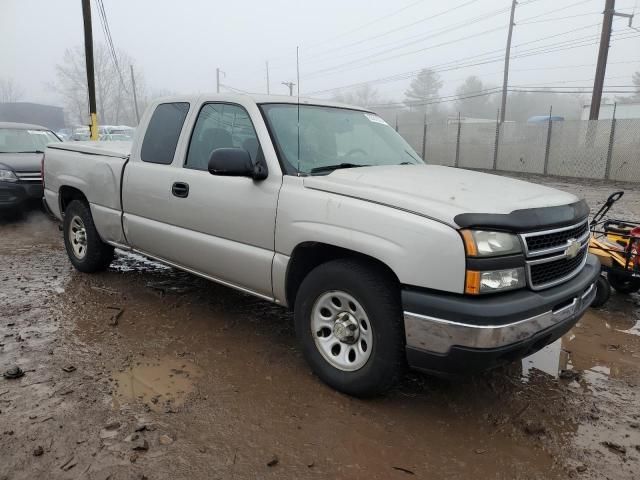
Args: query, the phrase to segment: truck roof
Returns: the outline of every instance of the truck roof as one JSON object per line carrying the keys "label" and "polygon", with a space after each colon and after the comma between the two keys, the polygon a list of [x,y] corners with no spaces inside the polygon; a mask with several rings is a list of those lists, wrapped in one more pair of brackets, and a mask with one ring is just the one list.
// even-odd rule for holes
{"label": "truck roof", "polygon": [[313,105],[352,109],[352,110],[371,111],[366,108],[328,100],[306,97],[301,97],[281,95],[253,94],[223,93],[203,93],[203,94],[180,96],[172,96],[159,99],[156,103],[179,102],[187,102],[218,101],[236,103],[246,102],[247,100],[252,101],[257,104],[280,103],[295,104],[299,101],[301,105]]}

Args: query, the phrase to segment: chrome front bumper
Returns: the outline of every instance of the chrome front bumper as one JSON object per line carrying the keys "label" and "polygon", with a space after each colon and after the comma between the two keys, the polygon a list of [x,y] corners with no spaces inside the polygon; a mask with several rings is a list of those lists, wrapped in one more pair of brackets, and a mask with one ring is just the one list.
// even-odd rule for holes
{"label": "chrome front bumper", "polygon": [[596,293],[595,283],[591,283],[588,287],[559,307],[534,316],[509,323],[498,325],[482,325],[459,322],[429,316],[408,311],[404,311],[404,319],[407,347],[419,350],[442,354],[446,354],[454,346],[478,349],[493,349],[524,341],[543,331],[565,322],[572,318],[577,321],[592,302]]}

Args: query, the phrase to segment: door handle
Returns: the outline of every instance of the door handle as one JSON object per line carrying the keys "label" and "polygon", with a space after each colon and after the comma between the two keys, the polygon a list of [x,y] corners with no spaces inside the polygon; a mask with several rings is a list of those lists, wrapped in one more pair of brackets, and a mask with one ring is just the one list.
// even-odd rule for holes
{"label": "door handle", "polygon": [[188,197],[189,191],[189,186],[187,183],[181,182],[175,182],[172,186],[172,194],[177,197],[184,198]]}

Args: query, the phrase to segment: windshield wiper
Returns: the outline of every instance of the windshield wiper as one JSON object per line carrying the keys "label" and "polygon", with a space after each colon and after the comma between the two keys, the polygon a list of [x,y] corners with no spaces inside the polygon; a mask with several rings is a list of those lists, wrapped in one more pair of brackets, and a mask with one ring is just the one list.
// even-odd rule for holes
{"label": "windshield wiper", "polygon": [[33,150],[31,151],[27,151],[11,152],[14,153],[22,154],[29,153],[36,153],[41,154],[45,152],[41,150]]}
{"label": "windshield wiper", "polygon": [[349,168],[365,167],[370,165],[363,164],[343,163],[339,163],[341,164],[323,166],[314,168],[310,170],[310,174],[316,173],[331,172],[335,170]]}

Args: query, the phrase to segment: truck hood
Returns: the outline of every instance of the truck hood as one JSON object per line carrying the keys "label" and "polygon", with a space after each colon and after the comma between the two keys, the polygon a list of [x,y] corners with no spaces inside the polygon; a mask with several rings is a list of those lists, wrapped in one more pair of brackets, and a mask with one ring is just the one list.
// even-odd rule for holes
{"label": "truck hood", "polygon": [[457,226],[454,218],[458,215],[468,213],[508,214],[516,210],[561,206],[572,204],[579,200],[576,196],[551,188],[506,177],[450,167],[431,165],[395,165],[391,166],[362,167],[337,170],[326,176],[310,176],[304,178],[304,187],[361,199],[408,211],[446,223],[453,226]]}
{"label": "truck hood", "polygon": [[40,165],[43,153],[0,153],[0,165],[4,165],[15,171],[22,172],[35,172],[40,171],[41,165]]}

